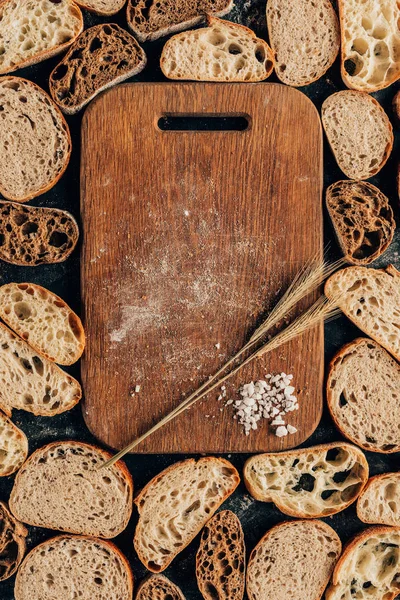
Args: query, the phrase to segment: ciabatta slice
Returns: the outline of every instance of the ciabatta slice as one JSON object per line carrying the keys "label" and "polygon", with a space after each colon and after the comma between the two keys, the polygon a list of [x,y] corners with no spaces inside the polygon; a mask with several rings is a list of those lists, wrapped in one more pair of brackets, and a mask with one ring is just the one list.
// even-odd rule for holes
{"label": "ciabatta slice", "polygon": [[136,595],[135,600],[186,600],[182,592],[178,587],[178,586],[161,574],[153,575],[148,577],[140,584]]}
{"label": "ciabatta slice", "polygon": [[0,582],[5,580],[12,576],[17,570],[24,556],[26,547],[26,537],[28,533],[27,529],[18,521],[12,516],[4,502],[0,502]]}
{"label": "ciabatta slice", "polygon": [[357,515],[359,519],[365,523],[374,524],[391,525],[400,527],[400,472],[394,473],[387,473],[370,478],[366,486],[357,501]]}
{"label": "ciabatta slice", "polygon": [[9,476],[19,469],[25,461],[28,454],[28,441],[24,433],[8,418],[0,411],[0,476]]}
{"label": "ciabatta slice", "polygon": [[208,457],[197,460],[191,459],[174,464],[152,479],[138,495],[135,500],[139,513],[139,518],[134,537],[134,545],[139,558],[149,571],[156,572],[163,571],[172,561],[194,538],[223,502],[234,492],[240,481],[239,475],[231,463],[221,458]]}

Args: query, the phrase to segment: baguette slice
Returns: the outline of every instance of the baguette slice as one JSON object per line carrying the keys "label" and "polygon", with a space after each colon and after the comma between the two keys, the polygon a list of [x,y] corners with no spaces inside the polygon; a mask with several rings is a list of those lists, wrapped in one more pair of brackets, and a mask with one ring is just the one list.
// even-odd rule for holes
{"label": "baguette slice", "polygon": [[35,284],[27,283],[9,283],[0,287],[0,317],[22,338],[35,350],[48,359],[63,365],[71,365],[79,359],[83,352],[85,344],[84,330],[80,319],[63,300],[48,290]]}
{"label": "baguette slice", "polygon": [[161,68],[165,76],[171,79],[178,79],[204,81],[229,81],[233,82],[248,81],[253,82],[265,80],[272,73],[274,60],[272,51],[266,42],[256,37],[253,31],[246,27],[213,17],[207,16],[208,27],[177,34],[168,40],[163,49],[160,62]]}
{"label": "baguette slice", "polygon": [[0,4],[0,74],[8,73],[27,66],[38,63],[64,51],[77,37],[83,29],[83,16],[77,5],[70,0],[12,0],[3,0]]}
{"label": "baguette slice", "polygon": [[0,582],[5,580],[12,576],[17,570],[24,556],[26,548],[26,536],[29,534],[26,528],[12,516],[4,502],[0,502]]}
{"label": "baguette slice", "polygon": [[25,410],[35,415],[48,416],[53,416],[69,410],[78,403],[82,395],[81,385],[75,379],[62,370],[52,362],[37,354],[29,345],[0,323],[0,408],[10,417],[13,409]]}
{"label": "baguette slice", "polygon": [[250,600],[282,600],[286,599],[307,600],[320,600],[341,552],[341,542],[335,531],[327,524],[319,520],[284,522],[274,527],[267,532],[251,553],[247,570],[247,593]]}
{"label": "baguette slice", "polygon": [[199,590],[205,600],[243,600],[245,585],[245,549],[244,536],[241,524],[237,516],[229,510],[218,512],[206,525],[203,530],[199,549],[196,558],[196,574]]}
{"label": "baguette slice", "polygon": [[367,179],[378,173],[387,161],[392,150],[394,137],[392,126],[385,112],[377,101],[366,93],[353,91],[342,91],[329,96],[322,105],[322,122],[331,148],[339,167],[349,179]]}
{"label": "baguette slice", "polygon": [[188,29],[202,22],[206,13],[221,17],[227,14],[234,6],[233,0],[128,0],[127,11],[127,17],[128,25],[138,40],[142,42],[155,40],[166,35]]}
{"label": "baguette slice", "polygon": [[234,492],[240,481],[238,473],[231,463],[221,458],[208,457],[197,460],[191,459],[172,465],[150,481],[134,500],[140,514],[134,537],[134,545],[139,558],[148,570],[155,572],[163,571],[172,561],[194,538],[223,502]]}
{"label": "baguette slice", "polygon": [[49,84],[52,97],[65,114],[74,114],[80,110],[102,91],[137,74],[146,66],[146,56],[143,50],[132,36],[116,24],[103,24],[89,28],[82,33],[59,64],[51,73]]}
{"label": "baguette slice", "polygon": [[[0,411],[0,476],[9,476],[18,470],[26,460],[28,453],[28,441],[24,433],[9,419]],[[0,552],[0,567],[1,565],[1,550]]]}
{"label": "baguette slice", "polygon": [[399,58],[400,34],[398,23],[399,15],[399,8],[397,0],[338,0],[340,17],[342,45],[341,60],[341,71],[343,80],[346,86],[350,88],[367,92],[374,92],[389,86],[400,77],[400,62]]}
{"label": "baguette slice", "polygon": [[127,0],[77,0],[76,3],[83,8],[91,12],[104,16],[110,16],[115,14],[121,10],[124,6]]}
{"label": "baguette slice", "polygon": [[332,582],[328,588],[325,596],[326,600],[383,600],[394,600],[400,591],[400,582],[399,578],[400,566],[400,528],[382,527],[369,528],[357,535],[346,545],[333,573]]}
{"label": "baguette slice", "polygon": [[393,238],[396,226],[392,209],[389,204],[388,198],[377,188],[368,182],[343,180],[334,183],[326,191],[326,205],[340,246],[347,262],[356,265],[367,265],[383,254],[390,244]]}
{"label": "baguette slice", "polygon": [[385,270],[360,267],[350,267],[341,270],[332,275],[325,284],[325,293],[328,298],[337,300],[340,308],[348,318],[352,320],[356,326],[390,352],[396,359],[400,361],[400,274],[393,265],[389,265]]}
{"label": "baguette slice", "polygon": [[367,482],[369,470],[367,461],[361,450],[347,443],[337,442],[288,452],[261,454],[248,459],[244,468],[244,478],[245,484],[251,495],[258,500],[265,502],[272,502],[286,515],[301,518],[325,517],[342,511],[355,501]]}
{"label": "baguette slice", "polygon": [[21,566],[18,572],[15,584],[15,600],[62,600],[72,599],[87,600],[131,600],[133,591],[133,577],[128,561],[119,549],[112,543],[90,537],[85,537],[61,535],[45,541],[29,552]]}
{"label": "baguette slice", "polygon": [[25,202],[45,192],[54,186],[64,172],[69,162],[71,151],[71,140],[69,130],[62,114],[47,94],[40,88],[30,81],[12,76],[0,78],[0,194],[10,200]]}
{"label": "baguette slice", "polygon": [[400,89],[395,95],[392,102],[394,115],[396,120],[397,125],[400,125]]}
{"label": "baguette slice", "polygon": [[111,458],[111,454],[94,446],[74,441],[52,443],[37,450],[32,454],[17,474],[10,498],[10,509],[16,518],[30,525],[103,538],[113,538],[125,529],[131,516],[133,485],[131,476],[124,463],[119,462],[115,465],[99,470],[99,466]]}
{"label": "baguette slice", "polygon": [[359,519],[365,523],[374,524],[391,525],[400,527],[400,472],[396,473],[387,473],[370,478],[367,485],[359,497],[357,504],[357,515]]}
{"label": "baguette slice", "polygon": [[349,439],[366,450],[383,453],[391,453],[400,451],[400,365],[382,348],[371,339],[359,338],[343,347],[331,361],[327,382],[327,402],[332,417],[339,430]]}
{"label": "baguette slice", "polygon": [[16,203],[0,201],[0,259],[15,265],[28,266],[36,266],[42,264],[50,264],[62,262],[67,259],[76,246],[79,236],[79,230],[76,221],[72,215],[66,211],[57,209],[28,206]]}
{"label": "baguette slice", "polygon": [[267,0],[267,19],[270,42],[275,54],[275,70],[278,77],[283,83],[293,86],[302,86],[307,85],[319,79],[335,61],[340,47],[340,36],[338,20],[330,0],[296,0],[289,2],[278,0]]}
{"label": "baguette slice", "polygon": [[179,588],[165,576],[159,574],[157,575],[152,575],[144,580],[139,586],[135,600],[185,600],[184,596]]}

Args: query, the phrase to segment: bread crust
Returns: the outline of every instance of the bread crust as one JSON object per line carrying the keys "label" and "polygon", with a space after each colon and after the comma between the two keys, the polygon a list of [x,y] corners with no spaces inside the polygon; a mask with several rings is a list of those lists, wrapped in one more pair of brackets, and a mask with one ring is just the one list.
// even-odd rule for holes
{"label": "bread crust", "polygon": [[101,11],[92,7],[87,5],[85,1],[86,0],[74,0],[77,5],[81,8],[83,8],[89,12],[100,16],[112,16],[119,12],[119,11],[123,9],[126,3],[126,0],[123,0],[121,4],[117,9],[113,9],[109,11]]}
{"label": "bread crust", "polygon": [[[46,97],[58,113],[58,115],[63,124],[65,133],[66,133],[68,142],[68,150],[63,167],[53,180],[38,190],[23,197],[14,197],[3,190],[0,183],[0,194],[8,200],[21,203],[27,202],[32,199],[43,194],[52,188],[64,174],[68,166],[72,150],[72,143],[70,131],[67,123],[62,113],[51,97],[41,88],[30,80],[10,75],[11,76],[0,77],[0,83],[4,81],[20,81],[34,88],[38,92]],[[5,0],[6,2],[10,0]]]}
{"label": "bread crust", "polygon": [[[4,514],[4,517],[11,523],[9,524],[15,528],[11,535],[13,540],[17,546],[17,554],[15,557],[11,557],[15,564],[6,575],[0,576],[0,582],[4,581],[14,575],[23,559],[26,549],[26,538],[28,534],[28,531],[23,524],[13,517],[8,508],[5,502],[0,501],[0,524]],[[0,535],[0,547],[3,566],[7,560],[8,556],[4,553],[6,548],[2,546],[2,541]],[[5,532],[5,528],[3,525],[1,528],[3,535]]]}
{"label": "bread crust", "polygon": [[[368,492],[369,488],[377,482],[384,481],[385,479],[389,480],[393,477],[400,478],[400,473],[396,472],[390,472],[386,473],[380,474],[370,477],[366,485],[359,496],[357,500],[356,510],[357,516],[362,522],[366,523],[371,524],[371,521],[367,521],[363,519],[363,512],[361,508],[361,505],[364,495]],[[383,517],[381,520],[377,519],[376,524],[389,526],[384,522]]]}

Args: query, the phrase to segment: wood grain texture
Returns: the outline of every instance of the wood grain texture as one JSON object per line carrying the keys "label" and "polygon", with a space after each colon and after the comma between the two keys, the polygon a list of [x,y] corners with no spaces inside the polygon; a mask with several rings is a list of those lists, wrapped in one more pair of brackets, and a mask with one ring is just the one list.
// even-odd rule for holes
{"label": "wood grain texture", "polygon": [[[95,436],[114,449],[123,447],[165,415],[239,349],[306,260],[322,252],[322,136],[319,117],[312,103],[300,91],[278,84],[135,83],[117,87],[95,100],[84,115],[82,130],[81,203],[84,237],[81,273],[87,345],[81,367],[85,396],[83,408],[86,423]],[[301,408],[287,420],[298,428],[297,434],[280,439],[270,432],[266,421],[247,438],[233,417],[232,407],[225,408],[214,393],[141,444],[137,452],[251,452],[286,449],[298,445],[313,433],[322,413],[323,358],[323,325],[248,366],[227,384],[227,397],[233,397],[240,384],[263,377],[266,372],[292,372]],[[250,127],[244,131],[159,131],[157,119],[166,114],[193,115],[249,115]],[[131,395],[136,385],[142,386],[138,394]]]}

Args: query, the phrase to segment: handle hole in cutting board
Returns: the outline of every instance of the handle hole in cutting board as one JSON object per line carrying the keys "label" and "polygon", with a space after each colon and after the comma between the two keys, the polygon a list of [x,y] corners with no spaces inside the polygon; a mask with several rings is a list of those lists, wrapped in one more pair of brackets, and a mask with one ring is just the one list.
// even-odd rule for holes
{"label": "handle hole in cutting board", "polygon": [[234,115],[230,116],[216,115],[177,115],[165,114],[158,121],[158,128],[162,131],[245,131],[249,129],[250,119],[247,115]]}

